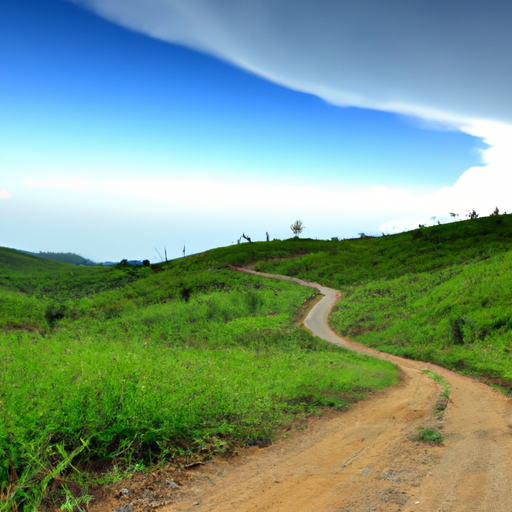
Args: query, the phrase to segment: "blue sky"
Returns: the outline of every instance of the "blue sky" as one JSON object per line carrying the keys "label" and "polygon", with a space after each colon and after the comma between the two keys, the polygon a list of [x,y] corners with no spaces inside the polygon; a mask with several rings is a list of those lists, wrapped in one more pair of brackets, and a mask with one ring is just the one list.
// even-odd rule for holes
{"label": "blue sky", "polygon": [[[141,19],[140,13],[151,15],[152,6],[137,0],[122,4],[115,0],[76,2],[60,0],[9,0],[0,5],[0,245],[35,251],[74,251],[98,261],[138,258],[159,259],[155,247],[177,257],[186,243],[188,253],[230,244],[244,231],[255,239],[292,236],[288,225],[301,218],[307,227],[303,235],[314,238],[351,237],[362,231],[373,234],[410,228],[432,217],[448,220],[448,204],[462,216],[473,208],[488,208],[499,199],[494,192],[504,188],[503,172],[493,180],[494,186],[483,201],[481,182],[470,177],[506,156],[491,151],[494,139],[508,141],[507,108],[503,119],[496,115],[490,101],[488,118],[477,109],[474,117],[462,101],[453,113],[427,96],[423,100],[404,93],[405,107],[393,96],[394,106],[388,107],[374,79],[365,99],[350,102],[329,82],[332,65],[326,60],[323,70],[304,64],[308,74],[300,76],[295,68],[277,68],[272,56],[285,47],[293,64],[293,41],[277,39],[266,54],[255,53],[240,32],[241,21],[222,18],[224,0],[202,0],[187,14],[204,28],[180,26],[176,37],[173,16],[167,26],[159,8],[175,8],[179,0],[155,0],[153,18]],[[275,23],[276,34],[281,35],[278,14],[266,13]],[[453,190],[471,180],[471,193]],[[306,58],[303,48],[297,48],[298,63]],[[129,4],[133,6],[133,18],[125,19]],[[215,18],[204,17],[205,12],[215,12]],[[275,76],[275,69],[284,69],[282,76]],[[228,45],[223,35],[231,34]]]}

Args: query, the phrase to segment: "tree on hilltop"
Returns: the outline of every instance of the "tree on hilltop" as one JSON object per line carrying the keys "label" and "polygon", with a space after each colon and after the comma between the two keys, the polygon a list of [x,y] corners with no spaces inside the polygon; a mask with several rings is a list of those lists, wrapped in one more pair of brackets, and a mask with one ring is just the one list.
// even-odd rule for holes
{"label": "tree on hilltop", "polygon": [[296,220],[290,227],[295,236],[298,237],[302,232],[305,228],[305,227],[301,220]]}

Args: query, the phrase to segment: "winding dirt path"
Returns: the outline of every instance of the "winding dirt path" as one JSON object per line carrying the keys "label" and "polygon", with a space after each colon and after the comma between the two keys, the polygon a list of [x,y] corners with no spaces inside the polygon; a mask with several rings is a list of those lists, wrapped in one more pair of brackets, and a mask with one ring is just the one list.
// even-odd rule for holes
{"label": "winding dirt path", "polygon": [[[218,512],[349,512],[376,511],[471,512],[475,511],[512,512],[512,402],[499,392],[483,384],[431,364],[407,360],[381,353],[337,336],[328,326],[328,315],[338,295],[336,290],[286,277],[279,277],[319,289],[324,297],[308,314],[305,324],[313,333],[333,343],[391,361],[399,367],[403,377],[400,385],[377,394],[354,406],[346,413],[333,413],[321,419],[310,419],[308,428],[265,449],[252,448],[245,450],[233,461],[219,461],[200,468],[194,478],[175,497],[174,503],[158,510],[168,512],[184,511]],[[423,373],[423,369],[431,369],[442,375],[451,387],[451,401],[443,416],[438,418],[433,414],[442,387]],[[440,429],[446,439],[440,447],[414,441],[418,426]]]}

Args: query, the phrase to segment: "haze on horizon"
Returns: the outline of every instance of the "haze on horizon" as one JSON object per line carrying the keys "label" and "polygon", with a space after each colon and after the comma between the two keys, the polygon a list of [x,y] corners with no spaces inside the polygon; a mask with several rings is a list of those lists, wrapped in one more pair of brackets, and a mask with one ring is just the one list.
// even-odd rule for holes
{"label": "haze on horizon", "polygon": [[0,245],[33,251],[72,251],[97,261],[128,259],[156,259],[165,245],[170,257],[179,257],[185,244],[189,253],[232,243],[244,232],[256,240],[291,237],[290,224],[300,218],[307,225],[303,237],[327,238],[398,232],[425,223],[452,220],[448,212],[490,214],[497,205],[501,211],[512,211],[510,171],[512,167],[511,33],[512,3],[468,1],[439,2],[375,1],[262,0],[256,3],[233,0],[20,0],[0,5],[0,56],[4,66],[0,79]]}

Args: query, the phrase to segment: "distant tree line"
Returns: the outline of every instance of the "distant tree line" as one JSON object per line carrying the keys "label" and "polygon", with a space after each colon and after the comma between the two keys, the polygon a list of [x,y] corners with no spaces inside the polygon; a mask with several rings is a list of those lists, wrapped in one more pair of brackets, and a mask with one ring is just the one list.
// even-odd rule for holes
{"label": "distant tree line", "polygon": [[96,263],[75,253],[49,252],[44,252],[34,253],[27,251],[20,251],[26,254],[48,260],[84,266],[91,266],[96,265]]}

